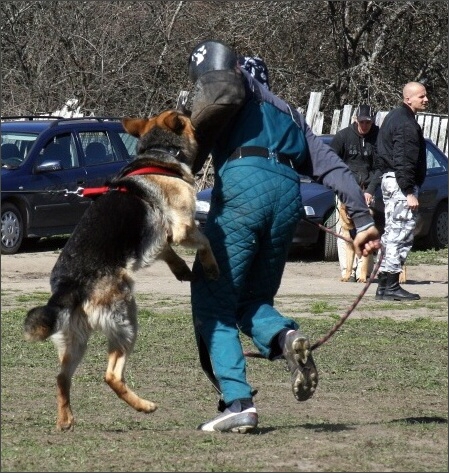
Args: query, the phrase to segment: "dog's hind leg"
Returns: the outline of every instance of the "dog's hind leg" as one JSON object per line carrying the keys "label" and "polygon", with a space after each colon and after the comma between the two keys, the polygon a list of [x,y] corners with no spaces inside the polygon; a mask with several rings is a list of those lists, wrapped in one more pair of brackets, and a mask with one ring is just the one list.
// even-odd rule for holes
{"label": "dog's hind leg", "polygon": [[406,263],[405,262],[402,266],[401,271],[399,275],[399,283],[402,284],[406,283],[407,279]]}
{"label": "dog's hind leg", "polygon": [[[113,303],[116,312],[111,313],[109,317],[111,320],[111,329],[106,331],[109,340],[108,357],[108,364],[104,380],[116,394],[120,398],[136,410],[136,411],[148,413],[155,411],[157,408],[157,404],[141,398],[129,388],[125,381],[124,374],[127,359],[133,348],[137,336],[136,305],[134,299],[130,300]],[[124,303],[126,308],[122,307]]]}
{"label": "dog's hind leg", "polygon": [[[340,280],[343,282],[348,282],[350,279],[353,269],[355,255],[354,250],[352,243],[346,242],[345,243],[345,249],[346,267],[344,276],[342,276]],[[347,234],[349,237],[349,232]]]}
{"label": "dog's hind leg", "polygon": [[108,365],[105,377],[106,382],[117,395],[120,398],[136,410],[136,411],[148,413],[153,412],[157,409],[157,405],[150,401],[141,398],[129,388],[124,379],[124,372],[128,353],[116,348],[109,351]]}
{"label": "dog's hind leg", "polygon": [[72,330],[70,333],[58,332],[53,335],[52,339],[57,349],[61,368],[57,378],[57,422],[56,426],[58,431],[66,431],[73,430],[74,424],[74,417],[71,409],[70,398],[70,393],[72,378],[75,371],[83,357],[87,347],[87,342],[89,334],[85,331]]}

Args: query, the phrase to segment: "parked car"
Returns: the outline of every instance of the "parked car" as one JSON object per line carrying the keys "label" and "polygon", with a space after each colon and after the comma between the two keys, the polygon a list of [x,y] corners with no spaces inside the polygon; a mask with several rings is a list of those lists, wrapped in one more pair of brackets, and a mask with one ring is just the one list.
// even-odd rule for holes
{"label": "parked car", "polygon": [[[416,243],[425,247],[443,248],[448,244],[448,158],[430,139],[426,139],[427,155],[427,173],[425,181],[420,190],[419,199],[420,204],[415,235]],[[298,223],[292,242],[291,252],[300,249],[307,249],[315,252],[317,257],[325,261],[338,261],[337,240],[335,236],[320,229],[316,224],[321,224],[334,230],[337,221],[336,200],[334,192],[325,186],[317,183],[305,176],[301,176],[301,191],[307,219],[301,219]],[[204,225],[210,205],[211,195],[211,187],[197,193],[196,221],[201,229]],[[379,227],[383,228],[384,205],[379,187],[375,196],[375,203],[374,208],[379,218]],[[324,142],[328,145],[332,139],[333,135],[320,135]]]}
{"label": "parked car", "polygon": [[102,185],[125,165],[134,158],[137,139],[125,132],[119,118],[73,118],[30,116],[22,117],[1,117],[1,254],[15,254],[25,242],[43,237],[70,234],[91,202],[91,198],[81,197],[76,193],[77,188],[96,187]]}

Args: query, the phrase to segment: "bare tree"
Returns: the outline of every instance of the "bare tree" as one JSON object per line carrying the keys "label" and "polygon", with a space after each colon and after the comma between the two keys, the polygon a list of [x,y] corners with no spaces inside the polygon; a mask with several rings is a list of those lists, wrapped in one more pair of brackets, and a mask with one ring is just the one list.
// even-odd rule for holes
{"label": "bare tree", "polygon": [[334,108],[369,100],[376,109],[387,110],[397,104],[403,85],[410,80],[421,80],[428,87],[432,113],[447,113],[447,39],[448,7],[446,2],[432,1],[262,1],[227,2],[217,1],[119,1],[77,2],[63,1],[5,1],[1,2],[2,88],[2,115],[49,112],[60,108],[69,98],[76,98],[83,113],[99,115],[149,115],[175,105],[180,90],[189,90],[192,86],[187,75],[187,58],[194,45],[206,38],[222,39],[243,55],[260,55],[268,63],[273,91],[296,106],[306,106],[311,91],[325,91],[321,109],[329,118]]}

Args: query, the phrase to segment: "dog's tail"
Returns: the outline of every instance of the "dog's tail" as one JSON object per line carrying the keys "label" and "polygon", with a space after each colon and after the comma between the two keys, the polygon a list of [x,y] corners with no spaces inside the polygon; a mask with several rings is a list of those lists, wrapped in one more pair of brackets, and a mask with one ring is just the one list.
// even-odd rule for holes
{"label": "dog's tail", "polygon": [[24,332],[25,340],[30,341],[42,341],[46,339],[54,333],[61,308],[56,306],[45,305],[43,306],[36,307],[28,311],[27,315],[24,322]]}

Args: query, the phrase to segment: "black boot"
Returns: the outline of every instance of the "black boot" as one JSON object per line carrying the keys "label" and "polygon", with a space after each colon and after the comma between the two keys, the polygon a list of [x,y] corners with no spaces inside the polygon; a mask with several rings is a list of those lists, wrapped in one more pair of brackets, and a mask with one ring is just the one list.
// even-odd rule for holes
{"label": "black boot", "polygon": [[401,301],[404,300],[420,300],[420,295],[411,293],[403,289],[399,284],[399,273],[386,273],[386,285],[383,296],[383,300],[388,300],[392,301],[397,300]]}
{"label": "black boot", "polygon": [[382,300],[383,298],[387,282],[387,273],[383,272],[379,272],[377,276],[378,280],[378,286],[376,292],[375,299],[378,300]]}

